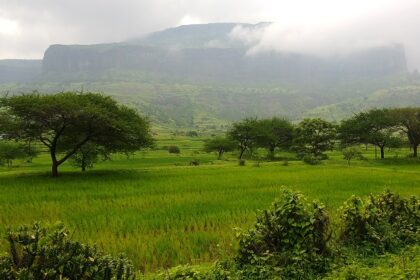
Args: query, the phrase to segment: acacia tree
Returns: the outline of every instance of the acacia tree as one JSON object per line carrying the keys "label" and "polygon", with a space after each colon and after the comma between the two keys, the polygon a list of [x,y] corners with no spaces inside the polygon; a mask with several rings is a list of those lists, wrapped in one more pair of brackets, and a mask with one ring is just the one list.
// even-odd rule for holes
{"label": "acacia tree", "polygon": [[268,151],[268,158],[274,158],[275,148],[286,149],[290,148],[292,144],[293,134],[294,129],[292,124],[287,120],[274,117],[270,119],[266,119],[258,120],[256,125],[258,130],[256,140],[258,146],[266,148]]}
{"label": "acacia tree", "polygon": [[385,156],[385,148],[391,144],[395,143],[397,139],[394,135],[396,122],[387,109],[373,109],[369,111],[357,114],[353,117],[342,122],[339,129],[339,135],[342,145],[365,144],[371,144],[380,148],[381,158],[382,160]]}
{"label": "acacia tree", "polygon": [[231,139],[227,137],[215,137],[205,142],[204,147],[204,151],[208,153],[211,152],[217,152],[218,156],[218,160],[220,160],[225,152],[233,151],[236,147],[236,143]]}
{"label": "acacia tree", "polygon": [[321,159],[325,157],[324,152],[332,148],[336,134],[336,129],[334,125],[324,120],[318,118],[316,119],[306,119],[299,123],[296,129],[296,133],[294,143],[298,152],[298,156],[312,155],[316,159]]}
{"label": "acacia tree", "polygon": [[238,122],[234,123],[232,128],[228,132],[228,136],[232,139],[237,142],[240,154],[239,155],[239,159],[242,159],[243,155],[246,151],[251,151],[256,146],[257,142],[257,138],[258,132],[257,128],[258,123],[257,119],[252,118],[248,118]]}
{"label": "acacia tree", "polygon": [[420,144],[420,108],[397,108],[389,111],[394,120],[396,121],[398,128],[406,134],[411,145],[413,149],[413,157],[418,157],[418,147]]}
{"label": "acacia tree", "polygon": [[3,137],[21,140],[31,140],[35,139],[48,148],[52,163],[51,171],[53,177],[58,177],[58,167],[76,153],[87,143],[92,143],[104,148],[109,152],[132,151],[151,145],[152,141],[148,121],[138,115],[136,111],[125,106],[117,104],[111,97],[107,97],[100,94],[88,93],[65,92],[52,95],[43,95],[36,93],[5,97],[0,100],[0,105],[9,117],[8,123],[3,130]]}

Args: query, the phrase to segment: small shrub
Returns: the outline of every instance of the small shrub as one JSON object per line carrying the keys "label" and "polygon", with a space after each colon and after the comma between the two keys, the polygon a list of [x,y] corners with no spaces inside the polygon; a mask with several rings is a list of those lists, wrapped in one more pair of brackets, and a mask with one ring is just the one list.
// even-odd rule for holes
{"label": "small shrub", "polygon": [[289,165],[289,161],[286,159],[282,161],[282,165],[284,166],[288,166]]}
{"label": "small shrub", "polygon": [[238,162],[239,166],[245,166],[246,162],[244,159],[240,159]]}
{"label": "small shrub", "polygon": [[6,236],[10,246],[9,255],[0,258],[0,279],[9,280],[51,280],[66,279],[70,280],[74,279],[83,280],[93,279],[110,280],[123,280],[134,279],[135,276],[133,272],[131,263],[125,258],[121,256],[117,258],[102,254],[94,247],[88,246],[69,240],[69,233],[62,224],[57,225],[50,231],[36,223],[31,227],[25,226],[21,227],[16,231],[9,231]]}
{"label": "small shrub", "polygon": [[405,199],[389,191],[386,191],[378,196],[370,195],[369,199],[365,201],[355,196],[348,200],[341,209],[342,229],[340,236],[340,240],[348,245],[357,246],[363,245],[368,250],[377,252],[392,251],[406,244],[418,241],[418,229],[420,225],[420,204],[417,198]]}
{"label": "small shrub", "polygon": [[191,137],[198,137],[199,136],[197,132],[195,131],[188,131],[186,134],[186,136]]}
{"label": "small shrub", "polygon": [[180,148],[177,146],[171,145],[173,146],[169,146],[168,148],[168,152],[174,154],[180,154]]}
{"label": "small shrub", "polygon": [[225,280],[232,279],[228,277],[229,273],[223,266],[218,263],[214,265],[210,266],[203,266],[205,265],[197,266],[185,265],[177,266],[172,268],[167,271],[155,274],[151,279],[156,280],[156,279],[167,280],[186,280],[184,279],[193,280]]}
{"label": "small shrub", "polygon": [[239,234],[239,248],[236,260],[239,267],[249,270],[248,268],[256,269],[258,267],[269,270],[271,274],[273,271],[266,266],[272,267],[277,269],[279,274],[287,279],[292,278],[296,278],[325,272],[328,264],[327,257],[330,251],[328,244],[331,236],[331,232],[329,228],[329,219],[324,209],[323,205],[315,201],[309,204],[300,193],[284,190],[279,200],[274,202],[270,209],[260,212],[256,222],[252,229],[247,232]]}
{"label": "small shrub", "polygon": [[351,160],[356,159],[360,160],[364,160],[366,158],[364,158],[360,149],[356,147],[348,147],[342,150],[343,157],[346,161],[347,160],[348,165],[350,166]]}
{"label": "small shrub", "polygon": [[199,166],[200,164],[200,160],[198,159],[194,159],[190,161],[189,165],[192,166]]}
{"label": "small shrub", "polygon": [[304,159],[302,159],[304,163],[311,165],[316,165],[320,163],[321,161],[322,160],[317,157],[311,154],[307,154],[302,158]]}

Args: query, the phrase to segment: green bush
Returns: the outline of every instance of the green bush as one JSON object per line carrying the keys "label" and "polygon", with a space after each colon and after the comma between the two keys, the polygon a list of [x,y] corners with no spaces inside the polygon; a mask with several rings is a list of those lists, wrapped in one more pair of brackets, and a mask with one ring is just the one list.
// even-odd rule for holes
{"label": "green bush", "polygon": [[363,155],[359,147],[354,147],[347,147],[343,149],[342,150],[343,157],[347,162],[350,167],[351,160],[355,159],[362,160],[366,160],[366,159]]}
{"label": "green bush", "polygon": [[190,161],[189,164],[191,166],[199,166],[200,164],[200,160],[198,159],[194,159]]}
{"label": "green bush", "polygon": [[209,266],[202,265],[198,266],[184,265],[174,267],[166,271],[155,274],[150,277],[146,277],[145,279],[162,280],[218,280],[239,279],[231,275],[231,271],[225,267],[220,263],[216,263],[215,265]]}
{"label": "green bush", "polygon": [[59,224],[48,230],[36,222],[32,227],[22,226],[16,231],[9,230],[7,237],[10,246],[9,255],[0,258],[0,279],[5,280],[51,280],[66,279],[85,280],[89,279],[100,280],[123,280],[134,279],[135,276],[133,272],[131,263],[125,258],[121,256],[117,258],[102,254],[94,247],[85,245],[69,240],[69,233],[63,225]]}
{"label": "green bush", "polygon": [[346,244],[365,248],[377,252],[392,251],[406,244],[415,242],[419,240],[419,234],[418,229],[420,225],[420,204],[417,198],[413,196],[409,199],[402,198],[397,194],[386,191],[378,196],[370,195],[366,201],[354,196],[345,203],[344,207],[341,208],[342,230],[340,234],[340,240]]}
{"label": "green bush", "polygon": [[176,154],[180,154],[180,148],[177,146],[171,145],[173,146],[169,146],[168,148],[168,152],[171,153]]}
{"label": "green bush", "polygon": [[[323,205],[315,201],[307,203],[301,193],[283,190],[280,199],[275,201],[270,209],[259,212],[256,223],[251,230],[239,234],[239,248],[236,260],[238,266],[245,271],[250,271],[262,268],[267,275],[277,274],[287,278],[298,278],[325,272],[328,266],[329,244],[331,233],[329,226],[329,219]],[[262,272],[261,270],[251,273],[257,275]]]}
{"label": "green bush", "polygon": [[316,165],[320,163],[321,163],[321,159],[311,154],[305,154],[307,155],[303,156],[302,160],[307,164],[312,165]]}

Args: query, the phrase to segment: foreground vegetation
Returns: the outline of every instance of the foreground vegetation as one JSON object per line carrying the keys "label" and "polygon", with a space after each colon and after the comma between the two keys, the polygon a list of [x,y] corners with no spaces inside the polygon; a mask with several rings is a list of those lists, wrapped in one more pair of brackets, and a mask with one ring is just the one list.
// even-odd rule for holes
{"label": "foreground vegetation", "polygon": [[[344,268],[343,275],[334,275],[335,279],[344,275],[345,279],[365,279],[358,266],[348,269],[349,260],[358,256],[370,256],[377,257],[386,252],[394,253],[406,249],[408,245],[414,245],[409,250],[416,252],[419,242],[418,229],[420,225],[420,203],[416,197],[404,198],[388,190],[378,195],[370,195],[368,199],[362,199],[353,195],[339,210],[338,223],[332,224],[330,215],[323,204],[315,200],[310,202],[299,192],[282,189],[279,196],[269,209],[259,212],[255,223],[249,230],[241,231],[237,236],[240,244],[232,257],[217,261],[214,265],[194,268],[187,266],[181,266],[162,273],[147,275],[139,275],[138,278],[163,279],[229,280],[252,279],[319,279],[331,272],[339,271]],[[97,251],[96,247],[88,246],[72,241],[67,230],[61,224],[49,230],[36,223],[32,228],[24,226],[17,231],[8,231],[9,254],[0,258],[0,279],[12,280],[36,279],[40,280],[55,279],[73,279],[134,280],[136,276],[130,261],[122,256],[114,258]],[[393,274],[399,278],[416,279],[420,276],[420,272],[416,268],[418,258],[413,258],[414,263]],[[382,279],[389,279],[389,275],[380,272],[375,275]]]}

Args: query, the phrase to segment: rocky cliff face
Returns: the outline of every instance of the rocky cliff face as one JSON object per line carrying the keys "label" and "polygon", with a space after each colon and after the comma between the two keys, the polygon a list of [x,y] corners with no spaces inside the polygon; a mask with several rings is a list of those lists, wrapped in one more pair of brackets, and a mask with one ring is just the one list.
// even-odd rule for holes
{"label": "rocky cliff face", "polygon": [[[342,56],[321,57],[289,53],[263,53],[256,55],[248,55],[246,46],[229,39],[230,31],[235,27],[235,23],[194,25],[172,28],[140,38],[121,43],[92,45],[85,46],[79,45],[53,45],[46,50],[43,61],[43,71],[49,73],[67,73],[82,72],[94,75],[110,69],[129,71],[138,71],[152,74],[158,78],[194,81],[246,83],[247,84],[272,83],[276,84],[291,83],[323,83],[358,79],[375,78],[407,72],[406,60],[403,46],[397,45],[391,45],[373,49],[369,49]],[[247,25],[248,28],[260,28],[267,22],[254,25]]]}
{"label": "rocky cliff face", "polygon": [[84,72],[94,74],[111,69],[132,70],[153,73],[157,75],[170,76],[177,79],[210,80],[214,82],[232,81],[247,83],[251,81],[259,82],[282,83],[287,82],[296,83],[341,81],[347,79],[372,78],[407,72],[404,50],[402,46],[389,46],[363,51],[346,56],[323,58],[313,56],[285,53],[269,53],[250,56],[246,54],[246,50],[242,48],[189,48],[174,50],[163,48],[130,44],[110,44],[108,45],[76,46],[53,45],[49,47],[45,53],[43,61],[43,71],[49,73]]}

